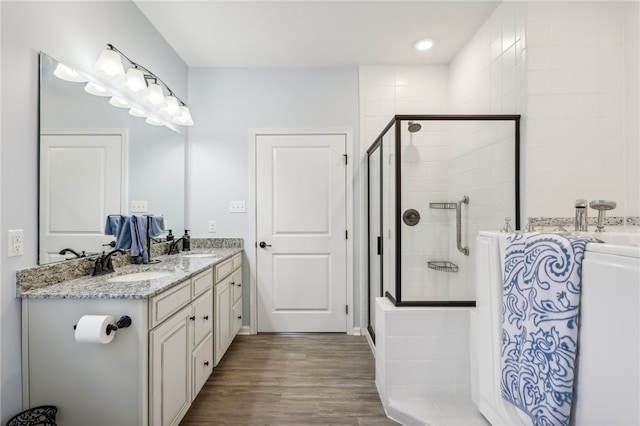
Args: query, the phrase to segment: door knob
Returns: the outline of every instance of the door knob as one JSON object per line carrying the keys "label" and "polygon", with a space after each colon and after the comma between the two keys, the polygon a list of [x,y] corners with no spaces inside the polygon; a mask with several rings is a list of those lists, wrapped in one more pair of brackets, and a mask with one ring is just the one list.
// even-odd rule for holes
{"label": "door knob", "polygon": [[260,248],[271,247],[271,245],[267,244],[263,241],[262,240],[259,244],[259,246]]}

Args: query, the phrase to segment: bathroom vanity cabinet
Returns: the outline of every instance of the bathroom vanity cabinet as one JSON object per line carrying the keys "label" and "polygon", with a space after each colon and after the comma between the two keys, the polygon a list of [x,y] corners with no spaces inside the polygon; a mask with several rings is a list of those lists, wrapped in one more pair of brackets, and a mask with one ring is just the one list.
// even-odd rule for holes
{"label": "bathroom vanity cabinet", "polygon": [[150,304],[149,360],[150,412],[152,425],[177,425],[190,407],[191,401],[195,398],[213,370],[213,300],[212,293],[213,273],[211,269],[151,299]]}
{"label": "bathroom vanity cabinet", "polygon": [[215,272],[214,301],[215,311],[214,352],[214,366],[217,366],[240,329],[242,322],[242,265],[241,254],[238,254],[228,260],[215,266]]}
{"label": "bathroom vanity cabinet", "polygon": [[[237,331],[237,323],[231,321],[235,301],[241,309],[241,280],[241,250],[231,250],[222,257],[206,259],[172,256],[170,260],[163,260],[166,269],[174,262],[173,275],[162,279],[123,284],[118,295],[108,278],[88,277],[51,286],[44,290],[22,293],[23,344],[23,404],[25,408],[50,404],[58,407],[57,420],[59,425],[132,425],[178,425],[213,370],[214,360],[214,327],[224,335],[215,337],[217,360],[221,358]],[[117,330],[113,340],[106,344],[79,342],[75,340],[74,327],[83,315],[112,315],[116,320],[125,314],[133,320],[130,327]],[[65,284],[69,290],[69,295],[64,293]]]}

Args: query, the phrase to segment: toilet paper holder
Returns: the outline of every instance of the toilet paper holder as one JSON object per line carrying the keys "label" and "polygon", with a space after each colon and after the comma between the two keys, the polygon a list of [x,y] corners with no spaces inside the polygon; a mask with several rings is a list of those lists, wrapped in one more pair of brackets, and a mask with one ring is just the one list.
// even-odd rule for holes
{"label": "toilet paper holder", "polygon": [[[132,325],[132,321],[130,317],[126,315],[124,315],[120,317],[120,319],[114,324],[109,324],[107,325],[106,334],[110,335],[112,331],[115,331],[121,328],[127,328]],[[73,328],[76,329],[77,325],[74,325]]]}

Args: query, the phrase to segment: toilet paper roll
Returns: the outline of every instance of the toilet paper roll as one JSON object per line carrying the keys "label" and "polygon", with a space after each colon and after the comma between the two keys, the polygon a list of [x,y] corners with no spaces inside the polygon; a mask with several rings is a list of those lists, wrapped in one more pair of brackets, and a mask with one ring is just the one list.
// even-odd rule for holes
{"label": "toilet paper roll", "polygon": [[107,326],[110,324],[115,324],[116,321],[114,317],[109,315],[84,315],[79,320],[75,330],[75,339],[77,342],[106,344],[112,341],[116,333],[112,331],[107,335]]}

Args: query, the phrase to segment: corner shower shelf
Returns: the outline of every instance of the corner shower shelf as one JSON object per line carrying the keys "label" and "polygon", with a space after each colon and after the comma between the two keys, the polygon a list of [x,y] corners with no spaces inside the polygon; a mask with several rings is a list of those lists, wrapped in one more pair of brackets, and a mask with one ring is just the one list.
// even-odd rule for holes
{"label": "corner shower shelf", "polygon": [[448,272],[458,272],[458,266],[451,262],[447,261],[428,261],[428,267],[435,270],[439,271]]}
{"label": "corner shower shelf", "polygon": [[457,206],[456,203],[444,202],[431,202],[429,205],[430,208],[435,209],[453,209],[455,210]]}

